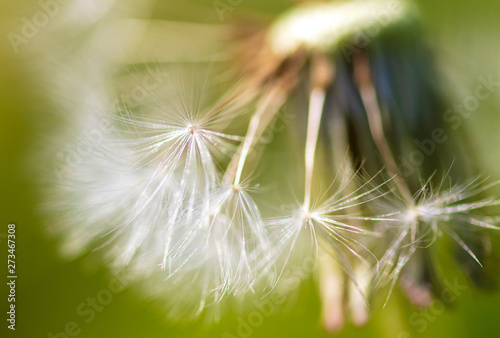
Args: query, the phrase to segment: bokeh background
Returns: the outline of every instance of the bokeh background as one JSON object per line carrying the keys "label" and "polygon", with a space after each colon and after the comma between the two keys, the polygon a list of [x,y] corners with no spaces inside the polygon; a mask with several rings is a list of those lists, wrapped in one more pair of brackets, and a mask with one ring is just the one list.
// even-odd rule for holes
{"label": "bokeh background", "polygon": [[[14,1],[1,0],[0,8],[0,235],[5,234],[9,223],[17,224],[17,323],[15,332],[6,329],[7,291],[4,281],[0,286],[0,337],[50,337],[49,333],[63,332],[68,322],[75,321],[81,331],[77,336],[83,338],[118,337],[122,338],[151,337],[224,337],[225,332],[237,336],[238,320],[236,315],[229,314],[219,324],[208,326],[202,323],[178,324],[166,322],[160,310],[137,297],[133,291],[127,289],[113,296],[112,301],[87,324],[76,312],[77,306],[89,297],[95,297],[101,289],[108,288],[110,277],[104,269],[96,268],[86,260],[66,261],[59,255],[55,242],[44,235],[43,229],[45,220],[38,211],[42,197],[37,189],[34,164],[29,158],[40,141],[37,124],[40,118],[32,115],[42,111],[47,102],[40,89],[38,76],[31,66],[34,61],[22,53],[15,54],[6,35],[22,23],[21,18],[38,10],[37,1],[26,0]],[[424,32],[437,54],[440,69],[448,75],[447,82],[455,86],[457,97],[473,94],[479,76],[500,78],[500,2],[495,0],[419,0],[424,26]],[[377,305],[369,324],[362,328],[348,326],[338,336],[347,337],[498,337],[500,326],[498,311],[500,304],[500,290],[480,290],[469,286],[443,314],[439,311],[421,313],[407,304],[397,290],[384,310]],[[283,310],[265,319],[263,324],[252,331],[250,337],[326,337],[319,322],[319,303],[313,281],[305,281],[297,299]],[[500,178],[500,90],[482,104],[457,132],[468,132],[481,161],[484,174]],[[207,22],[220,23],[211,0],[176,0],[160,2],[157,9],[163,16],[176,20],[199,20],[199,9]],[[227,15],[228,21],[249,13],[272,16],[286,9],[293,1],[277,0],[245,0]],[[6,273],[7,247],[5,237],[0,237],[0,281]],[[415,312],[421,318],[427,318],[425,328],[410,321]],[[460,276],[459,283],[466,282]]]}

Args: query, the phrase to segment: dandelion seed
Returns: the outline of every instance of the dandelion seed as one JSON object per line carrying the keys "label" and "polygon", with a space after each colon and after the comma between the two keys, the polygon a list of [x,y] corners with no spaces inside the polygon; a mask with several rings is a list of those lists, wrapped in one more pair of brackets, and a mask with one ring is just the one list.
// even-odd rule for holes
{"label": "dandelion seed", "polygon": [[472,199],[498,183],[483,185],[486,181],[476,178],[462,184],[453,186],[448,189],[443,189],[444,179],[435,189],[429,181],[415,194],[412,204],[408,205],[401,201],[397,202],[391,207],[383,207],[386,211],[390,208],[393,212],[392,219],[395,223],[387,222],[388,230],[394,230],[394,238],[385,254],[380,261],[380,271],[374,283],[374,289],[386,283],[391,282],[390,293],[401,271],[418,249],[424,249],[430,246],[442,235],[448,236],[460,246],[478,265],[483,267],[480,261],[462,238],[470,237],[470,233],[484,229],[493,230],[499,230],[492,218],[478,213],[482,209],[489,208],[500,204],[498,200],[491,198],[474,201]]}
{"label": "dandelion seed", "polygon": [[[81,164],[58,189],[65,194],[58,193],[52,207],[64,214],[69,223],[61,226],[63,233],[79,238],[79,245],[72,241],[67,243],[78,251],[92,244],[98,245],[98,250],[105,250],[116,268],[126,268],[134,279],[156,278],[164,269],[163,277],[174,284],[193,273],[205,282],[202,303],[217,302],[226,294],[249,290],[257,273],[253,271],[262,249],[268,247],[257,208],[241,184],[225,188],[220,187],[221,175],[220,160],[235,153],[238,144],[243,138],[217,131],[216,127],[226,114],[234,114],[231,109],[216,103],[217,110],[204,108],[198,103],[183,95],[184,85],[170,88],[167,101],[152,93],[149,102],[143,104],[139,111],[126,108],[115,120],[117,131],[96,145],[97,152]],[[85,235],[81,237],[70,230],[74,223],[83,228]]]}

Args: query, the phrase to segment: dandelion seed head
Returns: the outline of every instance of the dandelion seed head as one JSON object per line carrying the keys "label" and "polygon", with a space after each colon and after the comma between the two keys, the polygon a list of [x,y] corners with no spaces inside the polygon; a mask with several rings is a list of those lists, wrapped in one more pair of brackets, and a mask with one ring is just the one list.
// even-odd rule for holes
{"label": "dandelion seed head", "polygon": [[[335,50],[341,41],[356,33],[366,30],[372,25],[378,22],[383,22],[385,26],[390,26],[409,19],[408,15],[412,9],[407,1],[366,0],[332,2],[316,4],[307,4],[301,7],[295,8],[274,24],[270,31],[270,41],[275,52],[281,55],[288,55],[301,47],[305,47],[311,50],[317,50],[329,52]],[[391,8],[397,8],[390,13]]]}
{"label": "dandelion seed head", "polygon": [[410,206],[407,211],[403,214],[402,218],[404,222],[413,222],[417,221],[421,214],[421,213],[418,207]]}
{"label": "dandelion seed head", "polygon": [[[445,234],[479,264],[480,260],[466,242],[469,232],[496,228],[496,218],[484,215],[481,210],[500,204],[493,198],[474,200],[485,189],[477,179],[446,189],[425,184],[414,196],[406,178],[399,177],[396,158],[410,148],[404,142],[395,146],[392,137],[413,139],[413,126],[427,125],[427,115],[420,114],[421,109],[429,110],[434,117],[435,93],[427,87],[425,53],[416,53],[421,46],[417,39],[409,53],[394,47],[394,41],[407,41],[402,33],[396,40],[385,41],[383,35],[373,31],[373,23],[380,25],[379,32],[401,27],[411,38],[414,16],[410,2],[403,0],[355,0],[312,4],[297,7],[274,22],[265,34],[252,42],[242,81],[223,95],[212,95],[219,78],[206,75],[207,64],[188,72],[184,66],[168,66],[164,59],[155,67],[139,61],[124,72],[123,65],[114,63],[115,56],[103,59],[99,53],[90,53],[86,64],[93,75],[68,88],[78,105],[65,103],[65,109],[76,113],[68,143],[74,147],[82,135],[81,124],[95,129],[100,119],[112,120],[113,130],[91,144],[92,151],[74,165],[61,182],[52,182],[47,210],[58,218],[52,228],[61,238],[63,250],[72,257],[91,253],[102,256],[109,268],[126,272],[138,289],[159,301],[173,319],[193,319],[209,309],[219,318],[228,302],[290,285],[285,281],[301,270],[300,279],[319,273],[327,329],[334,331],[343,325],[344,306],[348,306],[354,322],[360,325],[367,320],[366,293],[389,283],[391,287],[420,252]],[[281,202],[256,199],[248,180],[249,164],[255,172],[264,148],[256,146],[271,127],[278,111],[290,103],[307,117],[307,133],[292,134],[304,147],[303,161],[284,164],[283,180],[289,179],[292,166],[305,168],[304,187],[292,180],[305,196],[283,214],[262,215],[261,211],[275,207]],[[350,63],[334,54],[356,34],[366,32],[374,39],[370,48],[361,47]],[[353,173],[351,168],[363,168],[367,157],[371,174],[385,164],[387,173],[396,177],[398,189],[384,189],[389,182]],[[117,75],[110,86],[127,94],[143,92],[141,98],[125,99],[117,106],[109,107],[112,95],[106,89],[110,75]],[[339,178],[319,197],[316,184],[329,183],[331,168],[339,169]],[[140,32],[151,23],[141,19],[127,20],[127,30]],[[97,22],[114,6],[109,5],[86,22]],[[86,105],[93,105],[92,119],[81,112]],[[345,169],[339,154],[347,150]],[[91,45],[101,45],[103,41],[99,36]],[[413,298],[427,296],[426,288]],[[300,100],[308,98],[309,106]],[[240,117],[251,111],[251,116]]]}
{"label": "dandelion seed head", "polygon": [[[208,306],[216,306],[226,298],[250,292],[261,276],[259,269],[268,258],[270,247],[259,210],[247,191],[245,184],[223,186],[221,166],[227,165],[243,138],[223,132],[228,115],[237,116],[229,105],[223,102],[207,105],[190,94],[189,77],[179,75],[168,77],[161,73],[154,76],[161,79],[163,86],[152,92],[138,105],[132,106],[126,103],[117,110],[103,110],[96,119],[92,113],[92,121],[106,118],[112,122],[113,130],[91,144],[92,151],[60,182],[53,182],[48,209],[60,217],[52,229],[63,238],[64,250],[79,256],[91,252],[102,257],[112,269],[126,272],[132,282],[165,294],[172,309],[183,308],[180,312],[195,317]],[[190,284],[197,290],[189,297],[181,290]],[[175,290],[186,297],[176,296],[169,290]],[[166,88],[172,92],[163,93]]]}

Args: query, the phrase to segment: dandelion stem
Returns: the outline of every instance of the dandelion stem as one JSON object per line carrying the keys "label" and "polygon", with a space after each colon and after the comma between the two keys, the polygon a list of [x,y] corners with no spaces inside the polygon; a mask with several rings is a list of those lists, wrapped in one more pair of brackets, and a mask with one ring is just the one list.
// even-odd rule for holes
{"label": "dandelion stem", "polygon": [[[258,103],[256,111],[251,119],[244,142],[239,152],[233,159],[229,166],[224,179],[225,182],[233,181],[234,186],[240,183],[244,167],[249,154],[252,148],[256,143],[262,133],[272,120],[274,116],[284,102],[286,97],[286,91],[280,86],[273,86],[266,95],[264,95]],[[235,162],[237,165],[235,168]]]}
{"label": "dandelion stem", "polygon": [[361,99],[366,111],[369,123],[370,132],[377,148],[390,174],[395,176],[395,182],[398,189],[409,206],[414,204],[411,192],[403,177],[400,172],[384,133],[384,129],[381,112],[378,103],[377,95],[373,84],[370,78],[370,66],[366,56],[362,55],[356,58],[355,76],[358,83]]}
{"label": "dandelion stem", "polygon": [[339,331],[344,324],[344,314],[342,309],[344,288],[344,272],[338,267],[338,263],[327,253],[322,250],[319,261],[320,292],[322,304],[322,317],[323,323],[328,332],[333,333]]}
{"label": "dandelion stem", "polygon": [[[296,85],[300,75],[300,71],[306,59],[306,55],[302,52],[296,52],[284,61],[280,57],[278,62],[273,62],[274,66],[269,67],[275,71],[269,73],[265,71],[247,84],[250,87],[246,88],[250,94],[251,93],[249,97],[254,97],[256,92],[265,94],[260,96],[255,114],[252,116],[244,143],[240,148],[238,152],[233,158],[226,171],[223,181],[226,183],[233,182],[233,186],[240,183],[243,170],[250,152],[273,119],[280,108],[285,102],[289,93]],[[259,69],[263,66],[259,64]],[[270,61],[266,58],[266,62]]]}
{"label": "dandelion stem", "polygon": [[358,286],[351,281],[349,285],[349,305],[352,318],[353,321],[356,326],[362,326],[367,322],[369,315],[365,297],[366,292],[368,291],[370,279],[369,280],[370,274],[369,266],[365,264],[361,264],[355,268],[354,272],[358,282]]}
{"label": "dandelion stem", "polygon": [[326,89],[331,82],[333,75],[333,71],[331,65],[324,57],[317,56],[313,59],[312,70],[312,89],[310,95],[308,117],[307,132],[305,150],[305,183],[304,206],[306,212],[308,212],[310,207],[311,198],[312,182],[314,166],[314,161],[320,125],[324,105],[326,94]]}
{"label": "dandelion stem", "polygon": [[323,108],[325,97],[325,90],[318,88],[314,88],[311,92],[310,97],[309,112],[307,129],[307,134],[305,150],[305,188],[304,205],[307,211],[309,210],[310,204],[312,184],[312,180],[314,165],[314,160],[317,143],[319,129]]}
{"label": "dandelion stem", "polygon": [[234,182],[236,186],[240,181],[244,165],[250,149],[253,143],[257,133],[262,117],[271,98],[269,95],[259,106],[255,114],[252,116],[247,133],[242,149],[238,164]]}

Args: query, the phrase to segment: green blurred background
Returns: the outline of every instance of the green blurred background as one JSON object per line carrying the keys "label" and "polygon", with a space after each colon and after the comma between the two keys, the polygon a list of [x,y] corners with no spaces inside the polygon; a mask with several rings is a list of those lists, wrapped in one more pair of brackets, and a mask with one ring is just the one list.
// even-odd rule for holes
{"label": "green blurred background", "polygon": [[[45,104],[45,99],[37,89],[37,78],[30,66],[30,59],[14,53],[6,34],[20,22],[22,16],[31,14],[37,7],[36,1],[1,1],[0,15],[0,234],[6,234],[9,222],[17,224],[17,328],[15,332],[6,329],[7,291],[4,281],[0,287],[0,337],[49,337],[49,333],[63,332],[68,322],[75,321],[81,331],[77,337],[147,337],[223,337],[226,332],[236,335],[238,324],[237,317],[230,314],[219,324],[207,326],[202,323],[172,324],[163,319],[162,312],[139,298],[130,289],[114,295],[112,301],[88,324],[75,312],[78,305],[108,286],[109,278],[105,271],[94,269],[82,259],[69,262],[59,257],[55,243],[43,236],[43,220],[37,211],[40,197],[35,184],[34,170],[26,159],[37,144],[37,127],[31,114]],[[495,0],[419,0],[427,36],[437,52],[441,66],[458,86],[458,93],[473,93],[479,76],[500,78],[500,2]],[[345,337],[498,337],[500,330],[498,310],[500,303],[500,292],[482,291],[470,287],[462,293],[447,311],[438,314],[427,312],[426,328],[417,332],[422,326],[411,325],[410,319],[415,310],[396,292],[385,309],[377,307],[369,324],[362,328],[348,327],[338,335]],[[297,301],[282,311],[265,319],[263,324],[253,330],[251,337],[326,337],[319,323],[319,305],[314,284],[310,281],[304,283]],[[467,128],[483,162],[485,174],[500,178],[500,93],[496,93],[483,103],[462,128]],[[242,15],[248,11],[272,15],[285,9],[291,4],[284,0],[244,0],[228,17]],[[171,19],[193,19],[185,0],[162,2]],[[0,275],[6,275],[7,246],[5,237],[0,237]],[[219,22],[210,0],[198,0],[210,15],[213,10],[213,23]]]}

